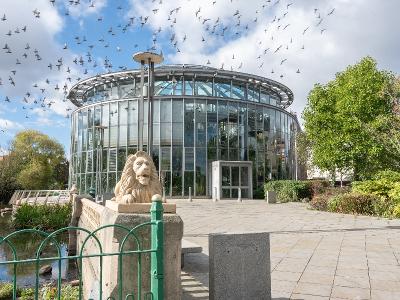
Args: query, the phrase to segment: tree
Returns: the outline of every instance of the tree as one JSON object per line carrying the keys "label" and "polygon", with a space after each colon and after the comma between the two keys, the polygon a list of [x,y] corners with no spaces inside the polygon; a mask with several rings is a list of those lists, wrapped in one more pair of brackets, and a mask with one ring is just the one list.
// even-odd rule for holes
{"label": "tree", "polygon": [[7,201],[15,189],[43,189],[64,188],[68,179],[68,165],[62,145],[55,140],[44,134],[34,130],[26,130],[18,133],[12,142],[8,154],[0,163],[0,197],[0,201]]}
{"label": "tree", "polygon": [[394,75],[390,72],[378,70],[376,66],[376,61],[367,56],[354,66],[350,66],[343,72],[336,74],[335,80],[324,85],[316,84],[309,94],[307,105],[303,113],[305,131],[310,144],[312,156],[312,163],[321,169],[332,173],[352,171],[355,180],[370,178],[376,171],[385,169],[400,170],[400,151],[394,147],[390,141],[381,139],[397,124],[399,118],[395,117],[395,104],[399,98],[400,90],[398,83]]}

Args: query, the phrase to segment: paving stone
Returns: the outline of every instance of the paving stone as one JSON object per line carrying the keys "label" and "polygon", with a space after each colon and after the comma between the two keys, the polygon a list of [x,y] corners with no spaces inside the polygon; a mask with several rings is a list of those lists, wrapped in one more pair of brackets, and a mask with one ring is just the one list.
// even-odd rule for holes
{"label": "paving stone", "polygon": [[400,282],[398,281],[381,280],[371,279],[371,288],[375,290],[379,290],[396,292],[400,292]]}
{"label": "paving stone", "polygon": [[370,285],[368,276],[361,277],[353,276],[355,275],[351,275],[349,276],[335,276],[334,281],[334,285],[346,287],[350,287],[361,288],[370,289]]}
{"label": "paving stone", "polygon": [[299,282],[293,291],[294,294],[301,294],[319,296],[323,296],[327,297],[330,296],[331,290],[331,285],[326,285],[311,283]]}
{"label": "paving stone", "polygon": [[306,300],[304,299],[311,300],[329,300],[329,297],[318,296],[303,294],[292,294],[290,298],[292,300]]}
{"label": "paving stone", "polygon": [[296,286],[298,282],[279,280],[273,280],[271,284],[271,290],[280,291],[290,292],[291,293]]}
{"label": "paving stone", "polygon": [[334,277],[333,275],[329,275],[316,273],[310,272],[307,269],[303,274],[300,279],[300,282],[315,283],[330,285],[332,285],[333,281],[334,281]]}
{"label": "paving stone", "polygon": [[272,280],[278,280],[291,281],[298,282],[302,274],[301,272],[295,272],[277,271],[273,271],[271,276]]}
{"label": "paving stone", "polygon": [[[240,232],[244,231],[261,232],[270,231],[272,282],[272,299],[289,299],[291,295],[299,295],[308,300],[316,293],[320,288],[319,296],[326,297],[331,296],[330,300],[344,299],[338,296],[351,296],[354,291],[358,291],[360,295],[366,291],[360,287],[366,286],[364,280],[370,275],[373,283],[371,293],[373,299],[400,299],[396,286],[400,286],[399,278],[400,274],[400,220],[391,220],[362,216],[338,214],[308,210],[306,204],[292,203],[266,205],[264,201],[244,201],[240,203],[229,201],[221,201],[214,203],[208,199],[195,199],[191,202],[176,199],[169,201],[177,204],[177,211],[184,221],[184,238],[203,247],[204,260],[188,256],[186,263],[195,280],[203,285],[204,290],[193,291],[194,296],[182,299],[208,299],[204,296],[208,283],[208,234],[222,232]],[[311,281],[317,281],[317,284],[305,282],[296,283],[297,277],[304,272],[305,278],[310,275]],[[336,275],[336,283],[324,285],[326,278]],[[305,274],[326,274],[318,282],[318,276]],[[307,293],[296,290],[301,287],[306,289]],[[336,294],[330,294],[334,287]],[[189,295],[186,291],[184,295]]]}
{"label": "paving stone", "polygon": [[370,299],[370,290],[368,289],[354,288],[350,287],[334,286],[332,290],[331,298],[332,297],[334,297],[342,299]]}
{"label": "paving stone", "polygon": [[376,290],[371,290],[371,300],[399,300],[400,298],[400,292],[395,292]]}

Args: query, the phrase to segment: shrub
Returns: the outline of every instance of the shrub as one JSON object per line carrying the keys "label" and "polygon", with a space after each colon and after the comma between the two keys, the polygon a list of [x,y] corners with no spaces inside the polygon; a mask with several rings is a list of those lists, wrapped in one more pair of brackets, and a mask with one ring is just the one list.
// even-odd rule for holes
{"label": "shrub", "polygon": [[302,199],[307,198],[311,199],[312,196],[311,185],[309,181],[282,180],[278,180],[274,181],[270,181],[264,184],[264,189],[265,193],[268,191],[276,191],[278,201],[283,202],[298,201]]}
{"label": "shrub", "polygon": [[24,204],[19,207],[14,216],[13,222],[14,228],[33,228],[45,230],[53,230],[68,226],[71,218],[72,208],[72,204],[60,205],[32,205]]}
{"label": "shrub", "polygon": [[314,209],[318,210],[325,211],[327,210],[328,202],[328,197],[325,195],[319,195],[315,196],[311,199],[310,204],[311,208]]}
{"label": "shrub", "polygon": [[373,215],[375,211],[374,207],[374,203],[378,200],[377,196],[364,194],[350,193],[346,193],[344,194],[340,194],[333,197],[329,199],[328,206],[328,210],[332,212],[358,214]]}
{"label": "shrub", "polygon": [[310,180],[312,181],[308,181],[309,186],[311,191],[311,195],[312,197],[325,193],[327,189],[331,186],[330,182],[326,180]]}
{"label": "shrub", "polygon": [[400,204],[398,204],[393,208],[392,215],[392,216],[396,218],[400,218]]}
{"label": "shrub", "polygon": [[[360,182],[352,182],[352,191],[359,193],[372,194],[387,197],[389,196],[389,192],[400,182],[400,173],[392,171],[381,171],[376,174],[373,179]],[[400,186],[398,191],[400,195]]]}
{"label": "shrub", "polygon": [[13,293],[13,284],[11,283],[4,283],[0,284],[0,300],[7,299],[12,299]]}
{"label": "shrub", "polygon": [[262,187],[259,187],[255,190],[253,195],[253,199],[265,199],[266,197],[264,191],[264,186],[260,186]]}

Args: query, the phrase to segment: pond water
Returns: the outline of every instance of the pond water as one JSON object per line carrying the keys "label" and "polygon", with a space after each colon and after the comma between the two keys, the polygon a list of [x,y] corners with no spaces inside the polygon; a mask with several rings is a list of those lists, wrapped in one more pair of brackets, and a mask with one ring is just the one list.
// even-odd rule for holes
{"label": "pond water", "polygon": [[[21,234],[18,234],[10,239],[16,250],[18,260],[27,259],[32,259],[36,257],[36,252],[38,249],[40,244],[43,240],[43,237],[36,233],[25,233]],[[46,283],[57,279],[59,271],[60,271],[63,279],[68,280],[74,279],[76,276],[76,271],[75,262],[71,260],[62,260],[61,269],[59,270],[58,260],[40,263],[40,267],[46,265],[52,265],[52,273],[49,275],[39,277],[40,284]],[[21,287],[35,285],[35,273],[36,263],[24,263],[17,266],[17,284]],[[4,217],[0,217],[0,237],[4,237],[16,230],[11,227],[11,214],[7,213]],[[13,280],[14,270],[13,264],[0,264],[0,282],[10,282]],[[13,260],[13,256],[11,248],[4,242],[0,244],[0,262]],[[57,253],[57,249],[54,242],[45,246],[40,256],[41,258],[48,257],[58,257]],[[56,239],[60,245],[61,251],[61,256],[67,256],[68,235],[64,234],[56,238]],[[1,209],[5,206],[0,206]]]}

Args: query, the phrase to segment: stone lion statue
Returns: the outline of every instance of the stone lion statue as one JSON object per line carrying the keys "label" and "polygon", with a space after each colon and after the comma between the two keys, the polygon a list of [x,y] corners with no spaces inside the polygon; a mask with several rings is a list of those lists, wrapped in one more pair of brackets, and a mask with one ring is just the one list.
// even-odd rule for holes
{"label": "stone lion statue", "polygon": [[129,155],[125,164],[120,180],[116,185],[114,192],[115,196],[114,200],[119,203],[127,204],[132,203],[147,203],[151,202],[151,199],[154,194],[161,194],[161,184],[159,180],[156,168],[151,157],[145,151],[138,151],[133,155]]}

